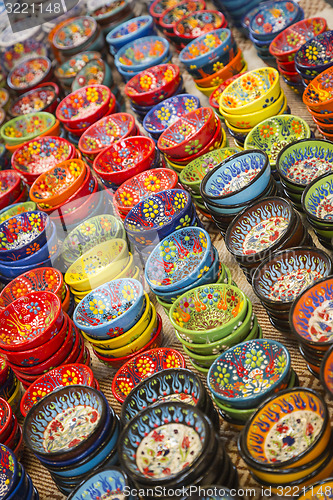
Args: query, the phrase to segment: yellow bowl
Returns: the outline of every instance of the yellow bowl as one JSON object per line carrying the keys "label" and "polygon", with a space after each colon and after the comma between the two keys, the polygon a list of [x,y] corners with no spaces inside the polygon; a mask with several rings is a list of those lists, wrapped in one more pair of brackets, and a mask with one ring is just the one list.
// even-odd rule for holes
{"label": "yellow bowl", "polygon": [[195,86],[197,89],[198,90],[205,95],[205,96],[210,97],[211,94],[218,88],[220,84],[215,85],[217,86],[207,87],[201,87],[196,83],[194,81]]}
{"label": "yellow bowl", "polygon": [[99,244],[81,256],[70,266],[65,275],[65,282],[74,289],[78,291],[87,291],[95,288],[115,278],[127,266],[129,257],[128,248],[126,241],[120,238],[116,238]]}
{"label": "yellow bowl", "polygon": [[129,343],[124,346],[114,349],[104,349],[98,348],[94,346],[94,350],[105,357],[115,358],[124,357],[131,353],[135,353],[143,347],[149,342],[152,337],[153,332],[157,325],[157,315],[156,310],[153,304],[151,304],[152,313],[150,321],[145,331],[138,337],[133,341]]}
{"label": "yellow bowl", "polygon": [[109,352],[110,349],[116,349],[127,345],[137,339],[148,327],[152,318],[152,309],[148,294],[144,291],[145,299],[145,309],[142,316],[139,320],[132,328],[121,335],[117,337],[106,340],[97,340],[92,338],[84,332],[81,332],[83,336],[86,340],[92,344],[97,351],[105,349]]}
{"label": "yellow bowl", "polygon": [[287,101],[283,90],[281,90],[280,96],[274,103],[267,107],[256,112],[242,115],[238,115],[227,113],[221,109],[220,110],[221,113],[230,125],[239,129],[250,129],[266,119],[279,114],[286,109],[287,105]]}

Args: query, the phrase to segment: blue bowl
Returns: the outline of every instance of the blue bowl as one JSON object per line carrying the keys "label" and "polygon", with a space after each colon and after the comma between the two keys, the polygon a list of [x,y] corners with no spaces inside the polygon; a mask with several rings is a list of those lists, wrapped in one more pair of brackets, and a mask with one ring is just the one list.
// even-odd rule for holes
{"label": "blue bowl", "polygon": [[19,465],[16,459],[15,455],[12,450],[3,444],[0,444],[0,452],[1,474],[1,497],[6,498],[17,485],[19,470]]}
{"label": "blue bowl", "polygon": [[267,187],[270,179],[271,169],[268,157],[265,152],[258,150],[252,150],[238,153],[227,159],[218,166],[206,174],[200,185],[200,190],[202,198],[208,203],[212,201],[217,204],[222,205],[230,205],[247,202],[260,195]]}
{"label": "blue bowl", "polygon": [[[169,42],[163,38],[158,36],[147,36],[132,41],[120,48],[115,57],[115,62],[116,66],[124,71],[128,71],[139,72],[152,66],[161,64],[169,52]],[[133,64],[126,64],[122,62],[126,56],[129,60],[133,60],[133,54],[136,50],[140,50],[146,56],[139,62],[133,61]],[[163,47],[161,54],[157,56],[149,56],[149,49],[157,42],[161,43]]]}
{"label": "blue bowl", "polygon": [[81,500],[85,498],[92,500],[100,500],[101,498],[116,497],[122,494],[125,488],[129,486],[128,478],[124,472],[117,467],[112,467],[97,472],[93,472],[79,487],[72,492],[68,498],[68,500]]}
{"label": "blue bowl", "polygon": [[19,469],[17,481],[15,488],[12,491],[8,497],[6,497],[6,500],[22,500],[22,498],[26,498],[26,494],[29,488],[29,479],[22,464],[19,463]]}
{"label": "blue bowl", "polygon": [[[228,28],[220,28],[220,29],[204,34],[190,42],[179,54],[179,60],[185,65],[187,70],[191,67],[195,66],[198,68],[210,63],[212,59],[215,61],[224,53],[230,49],[233,40],[231,32]],[[200,48],[202,44],[209,47],[209,39],[207,42],[207,35],[212,35],[212,34],[216,35],[220,39],[221,43],[218,47],[212,48],[207,52],[196,57],[192,56],[193,47],[198,47],[200,55]]]}
{"label": "blue bowl", "polygon": [[238,48],[236,42],[232,39],[230,44],[227,50],[218,56],[214,57],[212,56],[211,60],[201,66],[197,65],[192,65],[187,68],[188,73],[195,79],[202,79],[212,75],[214,73],[226,66],[234,59],[237,53]]}
{"label": "blue bowl", "polygon": [[[300,8],[296,3],[291,0],[274,1],[268,8],[264,3],[261,9],[257,12],[256,16],[252,17],[249,27],[249,33],[255,36],[256,40],[272,40],[284,29],[300,20],[301,13]],[[268,25],[270,24],[272,28],[270,32],[266,32],[264,26]],[[278,11],[280,11],[280,15],[276,15]],[[293,10],[290,9],[292,4]],[[283,21],[282,24],[278,21]],[[260,16],[260,22],[258,21]]]}
{"label": "blue bowl", "polygon": [[49,258],[41,262],[35,263],[28,266],[17,266],[12,268],[3,264],[0,264],[0,282],[4,277],[4,282],[9,282],[13,279],[28,271],[37,267],[53,267],[53,264],[55,257],[54,255],[52,258],[53,259]]}
{"label": "blue bowl", "polygon": [[[73,320],[78,329],[82,330],[94,338],[101,339],[113,338],[133,327],[136,322],[142,315],[144,304],[144,297],[143,288],[140,282],[134,279],[128,278],[114,280],[104,284],[93,290],[79,303],[74,313]],[[93,310],[90,305],[95,304],[99,306]]]}
{"label": "blue bowl", "polygon": [[29,265],[37,264],[49,258],[56,252],[58,242],[57,238],[57,234],[55,225],[52,221],[50,224],[50,229],[51,233],[47,240],[46,244],[37,251],[31,255],[25,258],[18,261],[14,261],[10,263],[11,266],[16,267],[31,266]]}
{"label": "blue bowl", "polygon": [[[155,34],[153,17],[149,15],[144,15],[134,18],[122,23],[108,33],[106,37],[106,42],[110,45],[115,49],[118,50],[126,44],[135,40],[143,37],[156,35]],[[134,26],[132,25],[136,24],[136,28],[135,31],[129,31],[129,28]]]}

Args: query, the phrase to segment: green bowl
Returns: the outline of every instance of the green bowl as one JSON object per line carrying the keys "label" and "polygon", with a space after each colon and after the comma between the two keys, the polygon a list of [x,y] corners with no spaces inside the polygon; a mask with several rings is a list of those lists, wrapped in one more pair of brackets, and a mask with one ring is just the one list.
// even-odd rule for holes
{"label": "green bowl", "polygon": [[209,368],[204,368],[198,365],[190,358],[189,360],[192,366],[199,372],[203,374],[207,375],[209,371]]}
{"label": "green bowl", "polygon": [[16,117],[6,122],[0,129],[0,134],[5,143],[11,146],[14,146],[28,141],[42,134],[44,134],[55,125],[56,121],[55,116],[47,112],[39,112],[35,113],[30,113]]}
{"label": "green bowl", "polygon": [[29,201],[28,202],[24,202],[16,204],[10,208],[4,210],[4,211],[0,212],[0,223],[1,223],[10,218],[22,213],[30,211],[35,211],[36,209],[36,203]]}

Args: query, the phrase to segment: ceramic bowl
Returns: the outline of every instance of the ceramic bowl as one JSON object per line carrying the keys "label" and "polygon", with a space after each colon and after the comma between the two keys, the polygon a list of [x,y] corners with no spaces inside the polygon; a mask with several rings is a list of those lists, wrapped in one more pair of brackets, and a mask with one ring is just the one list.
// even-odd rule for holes
{"label": "ceramic bowl", "polygon": [[302,206],[305,213],[310,220],[321,225],[329,225],[332,218],[332,210],[330,200],[332,181],[332,174],[324,174],[311,182],[305,189],[302,196]]}
{"label": "ceramic bowl", "polygon": [[[333,32],[331,31],[326,31],[307,41],[300,47],[295,56],[295,63],[296,69],[301,71],[306,77],[316,76],[324,71],[331,66],[333,62],[330,53],[330,45]],[[312,56],[313,53],[315,57]]]}
{"label": "ceramic bowl", "polygon": [[20,93],[25,92],[32,89],[44,81],[48,80],[51,74],[51,61],[46,57],[39,56],[27,59],[19,63],[16,67],[12,69],[7,78],[7,83],[9,88]]}
{"label": "ceramic bowl", "polygon": [[[332,398],[333,394],[333,386],[332,388],[333,380],[333,371],[332,354],[333,350],[331,345],[324,356],[321,363],[320,372],[320,380],[322,384],[328,395]],[[324,342],[329,339],[324,338]]]}
{"label": "ceramic bowl", "polygon": [[292,303],[301,292],[315,281],[325,276],[330,275],[332,266],[331,260],[325,252],[314,247],[296,247],[289,249],[275,252],[258,266],[253,276],[252,283],[253,288],[256,294],[263,302],[269,306],[275,307],[280,304],[285,306]]}
{"label": "ceramic bowl", "polygon": [[[117,279],[104,284],[97,288],[85,297],[76,308],[73,319],[77,327],[92,336],[112,338],[119,335],[118,328],[129,330],[142,315],[144,303],[144,296],[142,286],[137,280],[129,279]],[[94,310],[90,304],[94,304]]]}
{"label": "ceramic bowl", "polygon": [[17,172],[10,170],[4,170],[0,172],[0,187],[1,185],[0,194],[0,209],[8,208],[8,206],[16,201],[22,191],[22,186],[21,179]]}
{"label": "ceramic bowl", "polygon": [[128,42],[132,42],[135,38],[139,38],[147,36],[154,34],[153,19],[150,15],[143,15],[142,16],[136,17],[124,22],[117,26],[108,33],[106,37],[106,42],[116,50],[127,44]]}
{"label": "ceramic bowl", "polygon": [[108,495],[121,495],[126,488],[129,488],[129,481],[125,473],[117,467],[111,467],[109,464],[107,467],[100,470],[89,475],[75,490],[71,492],[68,498],[70,500],[80,500],[80,498],[90,497],[94,500],[96,500],[95,491],[98,497],[99,493],[103,496]]}
{"label": "ceramic bowl", "polygon": [[177,120],[186,114],[200,107],[200,101],[196,96],[189,94],[180,94],[163,100],[163,102],[153,107],[146,115],[143,121],[143,126],[148,133],[153,134],[160,134]]}
{"label": "ceramic bowl", "polygon": [[10,495],[16,484],[18,479],[19,467],[17,460],[13,451],[3,444],[0,444],[0,459],[2,466],[2,494],[6,497],[10,498]]}
{"label": "ceramic bowl", "polygon": [[312,111],[319,114],[323,116],[324,119],[326,113],[332,114],[333,110],[333,89],[330,84],[330,81],[333,70],[330,66],[329,68],[322,72],[312,80],[310,84],[305,88],[302,99],[304,103],[312,113]]}
{"label": "ceramic bowl", "polygon": [[164,38],[156,36],[148,36],[133,41],[120,48],[115,57],[115,65],[126,71],[135,72],[139,72],[148,68],[162,63],[169,51],[169,43]]}
{"label": "ceramic bowl", "polygon": [[207,378],[209,388],[217,399],[235,408],[253,408],[266,399],[270,393],[277,392],[282,388],[286,387],[290,368],[290,355],[288,350],[279,342],[272,340],[261,340],[257,339],[239,344],[229,349],[215,360],[210,369]]}
{"label": "ceramic bowl", "polygon": [[61,23],[53,35],[52,44],[55,48],[67,55],[71,55],[82,50],[89,40],[93,38],[97,31],[97,24],[96,20],[89,16],[83,16],[66,20],[62,25]]}
{"label": "ceramic bowl", "polygon": [[49,87],[45,85],[34,89],[18,97],[11,105],[8,111],[8,114],[13,117],[21,116],[21,115],[30,113],[34,113],[42,111],[53,113],[57,105],[57,101],[58,97],[56,92],[54,88],[50,85]]}
{"label": "ceramic bowl", "polygon": [[222,93],[234,80],[238,79],[241,75],[242,74],[247,72],[247,68],[242,71],[229,78],[222,83],[218,85],[217,89],[214,90],[209,98],[209,102],[212,107],[214,108],[215,112],[219,113],[219,100]]}
{"label": "ceramic bowl", "polygon": [[0,412],[1,430],[0,435],[1,441],[6,441],[10,435],[12,422],[13,420],[13,412],[11,407],[8,402],[4,398],[0,398]]}
{"label": "ceramic bowl", "polygon": [[52,114],[45,112],[40,112],[38,113],[31,113],[14,118],[5,123],[0,130],[0,135],[6,144],[14,146],[28,141],[46,132],[50,132],[55,124],[55,119]]}
{"label": "ceramic bowl", "polygon": [[134,117],[127,113],[116,113],[103,118],[96,123],[90,126],[81,136],[79,142],[79,149],[83,154],[88,156],[92,160],[104,149],[120,140],[132,135],[136,135],[137,126],[136,126]]}
{"label": "ceramic bowl", "polygon": [[25,182],[31,184],[37,179],[39,175],[62,162],[74,157],[75,150],[71,143],[70,143],[65,139],[58,137],[51,137],[48,136],[34,139],[25,143],[16,150],[11,159],[12,168],[17,171]]}
{"label": "ceramic bowl", "polygon": [[160,19],[165,11],[174,7],[178,4],[175,0],[154,0],[154,1],[149,7],[149,12],[152,17],[158,22],[160,22]]}
{"label": "ceramic bowl", "polygon": [[24,59],[39,56],[47,56],[47,49],[43,43],[32,36],[27,39],[18,41],[15,43],[6,47],[5,51],[2,56],[4,68],[9,72],[15,67]]}
{"label": "ceramic bowl", "polygon": [[258,11],[257,15],[252,18],[249,25],[249,34],[255,36],[257,40],[271,40],[279,33],[287,27],[299,20],[300,11],[297,3],[285,1],[279,2],[276,1],[269,4],[267,8],[263,8]]}
{"label": "ceramic bowl", "polygon": [[204,1],[197,2],[190,0],[186,0],[180,2],[174,6],[170,8],[164,10],[158,22],[160,28],[166,36],[173,35],[174,33],[174,28],[178,21],[191,12],[196,12],[194,11],[205,9],[206,6]]}
{"label": "ceramic bowl", "polygon": [[210,32],[226,26],[226,21],[224,15],[220,12],[216,10],[197,10],[196,12],[188,13],[174,25],[174,34],[185,44],[194,39],[208,32]]}
{"label": "ceramic bowl", "polygon": [[293,115],[289,115],[285,114],[267,119],[262,122],[252,129],[245,139],[244,148],[247,149],[260,149],[267,153],[271,165],[275,165],[279,152],[287,145],[293,142],[303,139],[310,138],[311,132],[307,123],[302,119]]}
{"label": "ceramic bowl", "polygon": [[209,97],[215,91],[218,86],[235,75],[236,74],[243,73],[247,68],[241,49],[239,49],[231,53],[230,61],[221,68],[221,64],[216,63],[215,70],[213,64],[213,73],[208,76],[200,76],[199,78],[195,78],[195,85],[200,88],[201,92],[207,91]]}
{"label": "ceramic bowl", "polygon": [[113,82],[111,70],[108,64],[101,59],[97,59],[90,61],[78,72],[73,81],[71,88],[73,92],[87,85],[92,85],[99,84],[111,87]]}
{"label": "ceramic bowl", "polygon": [[212,64],[218,60],[223,53],[227,53],[231,46],[232,46],[233,40],[231,32],[228,28],[221,28],[211,33],[206,33],[193,40],[180,52],[179,59],[185,65],[187,69],[197,69],[199,73],[198,79],[206,76],[206,74],[200,75],[200,68],[209,63]]}
{"label": "ceramic bowl", "polygon": [[70,88],[71,84],[73,83],[74,79],[77,74],[89,61],[98,59],[102,56],[100,53],[92,51],[87,51],[75,55],[60,65],[55,68],[55,75],[60,82],[66,87]]}
{"label": "ceramic bowl", "polygon": [[239,326],[245,317],[247,310],[247,301],[245,296],[242,291],[235,287],[223,284],[209,284],[194,289],[180,297],[174,302],[168,315],[173,326],[180,334],[183,339],[199,343],[213,342],[229,335],[233,330]]}

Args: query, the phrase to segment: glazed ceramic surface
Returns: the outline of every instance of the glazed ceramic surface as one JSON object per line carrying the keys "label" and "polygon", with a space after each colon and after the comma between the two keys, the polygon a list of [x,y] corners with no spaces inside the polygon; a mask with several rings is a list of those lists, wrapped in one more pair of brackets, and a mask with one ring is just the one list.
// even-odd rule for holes
{"label": "glazed ceramic surface", "polygon": [[83,498],[88,498],[91,500],[100,500],[113,499],[124,500],[126,497],[123,491],[128,484],[125,474],[119,468],[113,467],[115,468],[107,468],[95,473],[86,480],[70,495],[70,500],[80,500]]}
{"label": "glazed ceramic surface", "polygon": [[309,84],[305,89],[303,95],[303,102],[308,106],[321,114],[330,113],[333,111],[332,103],[333,95],[333,87],[331,84],[331,80],[333,72],[333,67],[329,67],[329,68],[322,72],[312,80]]}
{"label": "glazed ceramic surface", "polygon": [[104,80],[106,72],[106,64],[102,59],[98,60],[93,60],[87,63],[82,69],[76,76],[74,81],[72,85],[73,85],[72,89],[76,90],[81,87],[94,84],[105,84]]}
{"label": "glazed ceramic surface", "polygon": [[143,36],[150,34],[152,34],[152,27],[153,17],[146,15],[136,17],[122,23],[109,32],[106,38],[107,43],[112,46],[118,49],[119,48],[136,37],[139,33]]}
{"label": "glazed ceramic surface", "polygon": [[152,15],[157,18],[161,16],[165,11],[170,9],[174,7],[178,4],[177,0],[155,0],[150,6],[149,10],[151,14]]}
{"label": "glazed ceramic surface", "polygon": [[120,49],[115,58],[115,65],[120,64],[123,69],[130,70],[139,71],[158,64],[161,63],[166,56],[169,50],[169,43],[161,37],[153,36],[146,37],[130,42]]}
{"label": "glazed ceramic surface", "polygon": [[154,66],[141,72],[137,75],[132,77],[125,88],[125,94],[134,102],[138,105],[149,106],[157,104],[160,101],[165,99],[174,93],[180,82],[180,76],[179,67],[173,64],[159,64],[161,65]]}
{"label": "glazed ceramic surface", "polygon": [[179,21],[185,16],[187,16],[190,12],[194,12],[198,10],[201,10],[205,8],[205,1],[197,1],[187,0],[179,3],[171,9],[165,10],[160,20],[161,26],[170,29],[172,29],[176,24]]}
{"label": "glazed ceramic surface", "polygon": [[328,31],[318,35],[314,38],[309,40],[302,45],[295,55],[295,65],[300,68],[305,75],[315,76],[320,73],[332,64],[331,47],[333,31]]}
{"label": "glazed ceramic surface", "polygon": [[1,223],[10,218],[23,213],[36,210],[36,204],[33,202],[28,201],[30,202],[27,202],[17,203],[9,206],[0,211],[0,223]]}
{"label": "glazed ceramic surface", "polygon": [[0,443],[0,493],[3,498],[9,497],[10,494],[15,486],[15,482],[17,478],[18,472],[18,464],[15,457],[14,453],[8,448],[4,445]]}
{"label": "glazed ceramic surface", "polygon": [[313,181],[311,185],[304,194],[302,203],[307,213],[321,220],[325,221],[325,220],[329,221],[333,219],[333,174],[327,174],[322,177]]}
{"label": "glazed ceramic surface", "polygon": [[56,67],[55,74],[59,77],[65,79],[73,79],[82,68],[90,61],[99,58],[100,54],[97,52],[83,52],[74,56],[57,68]]}
{"label": "glazed ceramic surface", "polygon": [[50,70],[51,66],[51,61],[46,57],[37,57],[35,58],[27,59],[18,64],[10,73],[7,80],[10,87],[17,90],[22,90],[32,88],[41,82]]}
{"label": "glazed ceramic surface", "polygon": [[253,149],[257,148],[266,152],[272,165],[275,164],[278,154],[286,145],[301,139],[309,138],[311,134],[308,124],[302,119],[296,116],[290,115],[282,115],[270,118],[262,122],[252,129],[250,133],[247,136],[244,145],[244,149]]}
{"label": "glazed ceramic surface", "polygon": [[9,109],[10,115],[14,117],[23,115],[24,114],[32,113],[42,111],[55,101],[57,96],[55,91],[52,86],[43,86],[43,87],[35,89],[25,94],[17,99]]}
{"label": "glazed ceramic surface", "polygon": [[205,33],[221,28],[224,25],[225,21],[223,14],[217,11],[210,10],[206,10],[200,11],[199,10],[190,14],[187,12],[186,16],[178,22],[175,26],[174,30],[177,35],[190,40],[202,35]]}
{"label": "glazed ceramic surface", "polygon": [[272,2],[268,8],[262,8],[252,20],[249,27],[251,33],[256,36],[265,36],[270,35],[272,40],[275,36],[275,35],[290,25],[296,22],[299,18],[299,8],[297,4],[292,1],[289,0],[285,1]]}
{"label": "glazed ceramic surface", "polygon": [[47,112],[40,112],[38,113],[31,113],[11,119],[1,127],[1,135],[5,141],[16,140],[15,144],[23,143],[39,135],[43,134],[55,124],[55,119],[53,115]]}
{"label": "glazed ceramic surface", "polygon": [[205,34],[190,42],[180,53],[180,60],[187,66],[196,67],[200,67],[201,63],[203,64],[207,63],[210,59],[217,59],[219,54],[228,52],[231,46],[231,33],[229,29],[225,29],[223,28],[211,33]]}
{"label": "glazed ceramic surface", "polygon": [[97,24],[95,20],[91,17],[87,16],[76,18],[74,20],[70,19],[57,30],[53,38],[52,42],[56,48],[61,50],[66,49],[66,50],[75,48],[81,45],[87,41],[95,33],[97,28]]}
{"label": "glazed ceramic surface", "polygon": [[123,170],[130,169],[133,165],[137,165],[141,162],[147,161],[151,158],[149,166],[153,164],[155,148],[155,144],[151,138],[140,136],[135,137],[130,137],[123,139],[112,145],[100,154],[94,162],[94,169],[101,173],[115,173]]}
{"label": "glazed ceramic surface", "polygon": [[43,43],[33,38],[28,38],[27,40],[16,43],[9,47],[7,47],[3,55],[3,61],[7,71],[11,70],[16,66],[24,59],[31,58],[31,57],[40,56],[44,57],[47,56],[47,49]]}

